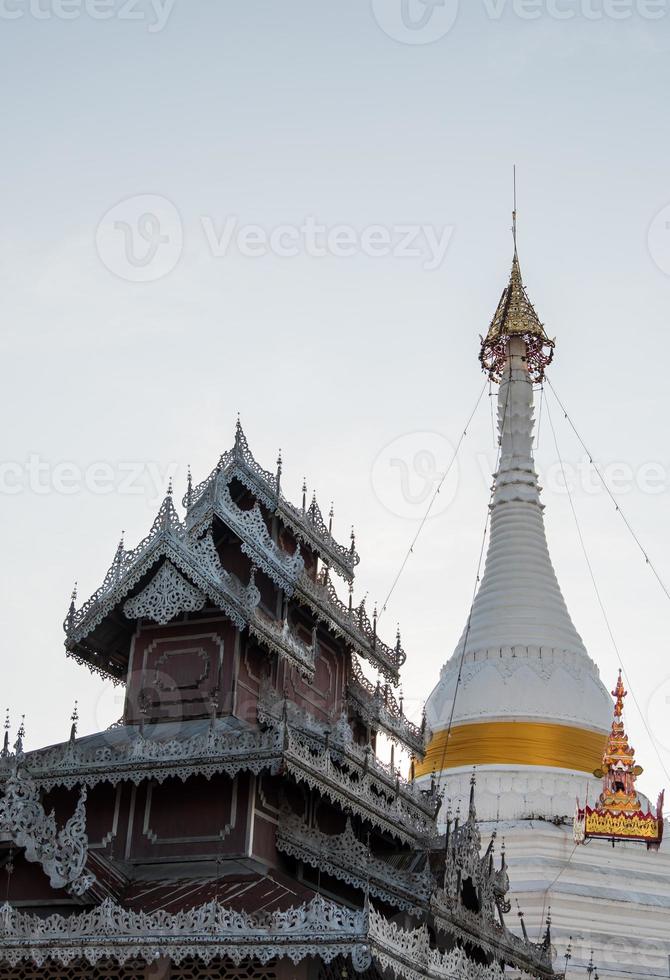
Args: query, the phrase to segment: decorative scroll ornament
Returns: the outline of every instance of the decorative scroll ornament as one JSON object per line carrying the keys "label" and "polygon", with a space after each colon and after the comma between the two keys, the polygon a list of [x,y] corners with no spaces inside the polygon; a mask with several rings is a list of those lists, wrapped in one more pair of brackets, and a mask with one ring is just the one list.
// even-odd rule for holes
{"label": "decorative scroll ornament", "polygon": [[146,618],[163,626],[181,613],[200,611],[206,605],[206,597],[201,591],[190,584],[176,569],[170,562],[166,561],[146,587],[135,597],[126,601],[123,607],[124,614],[130,619]]}
{"label": "decorative scroll ornament", "polygon": [[38,787],[24,769],[14,764],[8,778],[3,787],[4,795],[0,802],[0,831],[8,835],[16,845],[25,849],[27,861],[39,863],[49,877],[51,886],[58,889],[66,887],[76,895],[82,895],[95,883],[95,877],[85,872],[88,850],[85,803],[87,790],[82,788],[75,812],[61,831],[57,830],[53,812],[47,814],[42,806]]}
{"label": "decorative scroll ornament", "polygon": [[594,775],[603,780],[603,790],[594,809],[587,805],[581,810],[578,801],[573,825],[575,842],[580,844],[591,838],[607,839],[613,841],[631,841],[645,843],[648,849],[659,849],[663,835],[663,813],[664,791],[659,795],[655,815],[650,811],[644,812],[636,787],[636,779],[644,770],[636,764],[634,749],[629,744],[622,717],[626,692],[620,670],[618,680],[612,695],[615,699],[614,717],[600,769],[595,770]]}

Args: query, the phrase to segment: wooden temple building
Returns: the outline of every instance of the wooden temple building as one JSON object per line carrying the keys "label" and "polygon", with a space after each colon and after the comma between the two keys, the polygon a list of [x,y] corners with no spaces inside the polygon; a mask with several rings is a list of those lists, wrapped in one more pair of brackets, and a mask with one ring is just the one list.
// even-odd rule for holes
{"label": "wooden temple building", "polygon": [[[270,473],[254,460],[239,422],[233,446],[199,487],[189,486],[180,518],[169,491],[147,536],[131,551],[121,543],[101,586],[79,609],[74,595],[65,623],[67,655],[101,676],[126,686],[123,718],[106,731],[79,738],[75,714],[70,740],[28,753],[22,726],[14,737],[6,732],[0,767],[0,980],[149,980],[252,980],[345,980],[359,974],[367,980],[501,980],[510,967],[516,976],[553,977],[551,936],[535,943],[507,928],[509,876],[504,855],[482,850],[472,782],[469,808],[441,834],[436,827],[441,801],[436,784],[421,786],[378,758],[375,744],[380,733],[421,761],[431,732],[410,722],[394,692],[405,657],[399,634],[389,645],[378,636],[376,618],[352,600],[356,545],[337,543],[315,500],[295,507],[282,493],[280,464]],[[360,664],[381,677],[372,684]]]}

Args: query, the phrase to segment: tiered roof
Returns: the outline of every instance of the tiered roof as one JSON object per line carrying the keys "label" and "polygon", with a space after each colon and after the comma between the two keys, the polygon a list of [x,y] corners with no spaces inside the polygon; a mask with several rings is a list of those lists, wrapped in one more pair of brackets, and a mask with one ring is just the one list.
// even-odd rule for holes
{"label": "tiered roof", "polygon": [[[134,549],[126,550],[122,539],[101,586],[78,610],[73,599],[65,624],[67,653],[96,672],[121,682],[127,668],[129,640],[137,614],[160,611],[158,622],[167,622],[183,611],[195,612],[211,605],[223,611],[240,630],[248,629],[261,645],[286,659],[307,675],[313,673],[313,651],[284,624],[271,619],[259,607],[260,595],[252,575],[248,583],[223,568],[212,537],[212,522],[216,518],[239,538],[241,550],[251,561],[253,569],[264,573],[288,598],[293,596],[312,611],[320,623],[383,674],[386,679],[397,685],[400,668],[407,658],[398,638],[392,647],[377,637],[376,616],[370,621],[364,601],[354,607],[350,588],[348,605],[339,598],[330,571],[334,571],[352,584],[356,564],[360,561],[353,542],[349,548],[337,543],[323,520],[316,500],[301,510],[288,502],[280,491],[280,466],[275,477],[255,462],[239,421],[233,449],[223,455],[208,478],[185,495],[186,516],[183,523],[177,515],[170,489],[147,536]],[[298,542],[292,554],[279,545],[267,526],[276,517]],[[231,484],[236,479],[254,495],[253,508],[244,510],[231,496]],[[309,550],[323,565],[318,575],[308,574],[300,549]],[[159,580],[149,579],[150,573],[162,561],[169,563]]]}
{"label": "tiered roof", "polygon": [[[297,509],[282,496],[280,463],[274,476],[255,462],[239,422],[233,447],[197,489],[189,485],[180,519],[170,489],[147,536],[132,550],[122,540],[100,588],[78,609],[74,596],[65,623],[67,654],[128,688],[123,718],[107,731],[78,739],[76,713],[68,741],[25,754],[21,732],[12,753],[7,742],[0,761],[0,850],[6,849],[9,900],[0,909],[0,961],[75,965],[82,977],[99,961],[181,961],[264,964],[282,957],[298,963],[312,956],[376,976],[388,971],[400,980],[503,980],[505,963],[544,979],[552,976],[550,948],[512,935],[504,924],[508,883],[505,862],[494,868],[492,847],[482,856],[473,795],[467,821],[440,837],[436,820],[442,801],[435,782],[421,786],[375,753],[380,731],[417,759],[423,756],[429,731],[406,718],[401,696],[393,694],[405,656],[399,632],[391,645],[377,637],[377,617],[352,601],[356,549],[338,544],[315,502]],[[21,848],[22,874],[21,912],[15,906],[13,848]],[[339,576],[349,584],[349,603],[340,600],[334,581]],[[382,675],[375,685],[364,675],[361,659]],[[48,875],[52,892],[43,893],[39,868]],[[200,835],[189,824],[210,820]],[[86,819],[97,835],[89,842]],[[120,824],[125,842],[114,841]],[[25,861],[36,867],[31,879]]]}
{"label": "tiered roof", "polygon": [[614,718],[603,756],[602,767],[593,773],[603,780],[603,790],[594,808],[589,807],[588,802],[582,810],[578,802],[574,823],[574,834],[577,843],[582,843],[591,838],[604,838],[613,841],[633,841],[645,843],[648,848],[658,849],[663,835],[663,813],[664,791],[659,796],[655,814],[643,808],[636,786],[636,781],[644,769],[636,764],[634,748],[629,743],[623,720],[624,700],[627,695],[620,669],[617,683],[611,695],[615,698]]}

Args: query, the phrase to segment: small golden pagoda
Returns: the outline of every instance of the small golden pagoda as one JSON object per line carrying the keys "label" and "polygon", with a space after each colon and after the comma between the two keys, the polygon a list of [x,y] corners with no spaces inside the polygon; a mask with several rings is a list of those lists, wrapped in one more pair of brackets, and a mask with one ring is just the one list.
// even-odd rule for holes
{"label": "small golden pagoda", "polygon": [[659,796],[655,815],[649,810],[644,812],[636,787],[636,779],[644,770],[636,764],[634,749],[629,744],[623,721],[624,700],[627,695],[620,670],[617,684],[612,694],[615,699],[614,718],[603,757],[602,767],[594,772],[595,776],[603,779],[603,790],[594,809],[587,805],[581,810],[578,800],[574,823],[574,836],[576,843],[582,844],[592,838],[609,839],[613,845],[618,841],[630,841],[646,843],[648,849],[659,849],[663,833],[663,813],[664,791]]}

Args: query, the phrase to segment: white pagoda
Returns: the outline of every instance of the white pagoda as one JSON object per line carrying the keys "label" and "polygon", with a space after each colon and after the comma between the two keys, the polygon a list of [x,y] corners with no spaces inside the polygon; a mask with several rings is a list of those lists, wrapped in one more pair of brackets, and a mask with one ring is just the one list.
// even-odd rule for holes
{"label": "white pagoda", "polygon": [[[651,849],[613,835],[585,841],[574,818],[576,799],[595,801],[603,789],[603,765],[612,724],[613,702],[569,615],[549,556],[538,479],[533,456],[534,388],[542,379],[555,350],[524,289],[515,238],[513,268],[481,350],[482,367],[499,386],[498,415],[500,450],[491,503],[489,544],[484,574],[461,637],[426,705],[427,722],[434,734],[424,760],[416,766],[417,779],[429,781],[436,773],[453,811],[465,809],[471,772],[476,766],[478,806],[482,829],[504,838],[512,873],[511,886],[530,938],[540,934],[547,911],[551,908],[552,936],[557,952],[557,970],[567,966],[567,975],[622,979],[670,976],[670,848]],[[662,835],[663,815],[641,800],[641,816]]]}

